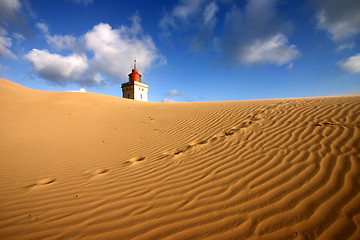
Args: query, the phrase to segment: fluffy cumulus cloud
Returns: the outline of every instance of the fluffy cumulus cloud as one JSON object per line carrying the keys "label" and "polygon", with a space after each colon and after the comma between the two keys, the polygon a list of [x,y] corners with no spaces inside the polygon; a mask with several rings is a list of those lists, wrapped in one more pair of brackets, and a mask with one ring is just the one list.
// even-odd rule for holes
{"label": "fluffy cumulus cloud", "polygon": [[[64,56],[56,53],[51,53],[47,50],[34,49],[26,55],[26,59],[30,62],[33,68],[33,72],[40,77],[55,83],[64,85],[69,82],[75,82],[87,86],[99,84],[105,84],[109,78],[116,82],[120,80],[126,80],[133,59],[135,58],[139,64],[139,69],[143,74],[155,66],[165,64],[166,60],[159,52],[152,40],[150,36],[143,34],[139,16],[135,15],[132,19],[132,25],[129,27],[124,25],[117,29],[113,29],[109,24],[101,23],[95,26],[83,36],[77,37],[66,35],[51,35],[48,26],[43,23],[38,23],[37,26],[43,34],[48,44],[56,51],[66,49],[72,51],[72,54]],[[92,56],[87,59],[87,55]]]}
{"label": "fluffy cumulus cloud", "polygon": [[48,35],[46,38],[48,44],[49,44],[56,50],[71,49],[76,50],[77,44],[77,38],[73,36],[69,35],[52,35],[54,36]]}
{"label": "fluffy cumulus cloud", "polygon": [[249,0],[245,7],[241,9],[235,6],[231,10],[227,12],[224,25],[223,34],[217,41],[218,50],[222,53],[223,57],[226,62],[231,62],[236,65],[243,64],[247,65],[258,64],[269,64],[284,65],[299,57],[300,52],[294,44],[290,44],[288,39],[285,33],[291,28],[291,24],[277,17],[276,4],[276,0]]}
{"label": "fluffy cumulus cloud", "polygon": [[360,73],[360,53],[359,53],[345,60],[340,61],[338,64],[342,69],[350,73]]}
{"label": "fluffy cumulus cloud", "polygon": [[155,65],[165,63],[165,58],[160,55],[150,36],[143,35],[141,26],[140,25],[140,19],[137,15],[132,18],[133,23],[131,27],[123,26],[117,29],[113,29],[109,24],[102,23],[95,26],[92,30],[85,34],[85,40],[86,48],[94,53],[94,56],[90,63],[92,68],[109,76],[116,78],[123,78],[127,76],[129,69],[129,60],[136,58],[138,65],[139,71],[146,73],[149,69]]}
{"label": "fluffy cumulus cloud", "polygon": [[360,0],[314,0],[316,8],[317,27],[328,32],[332,39],[337,42],[345,41],[351,38],[360,33]]}
{"label": "fluffy cumulus cloud", "polygon": [[[314,5],[316,8],[316,12],[317,28],[326,31],[331,39],[337,44],[336,52],[354,49],[356,41],[355,39],[360,33],[360,0],[344,0],[340,1],[336,0],[313,0]],[[356,55],[340,61],[336,64],[344,71],[355,74],[360,72],[360,54],[356,54]]]}
{"label": "fluffy cumulus cloud", "polygon": [[63,56],[56,54],[49,53],[47,50],[43,50],[33,49],[25,57],[32,65],[33,69],[37,74],[39,76],[43,78],[59,84],[64,85],[69,81],[73,80],[81,82],[81,78],[83,73],[88,69],[88,65],[86,56],[82,56],[74,54],[67,56]]}
{"label": "fluffy cumulus cloud", "polygon": [[202,50],[211,43],[215,43],[216,48],[221,54],[226,62],[231,62],[235,65],[270,64],[283,65],[288,63],[300,56],[300,51],[295,45],[290,43],[286,34],[292,27],[291,23],[285,21],[277,16],[277,0],[249,0],[242,9],[235,5],[227,11],[224,22],[221,26],[223,33],[217,38],[213,38],[215,28],[217,23],[217,16],[220,6],[226,6],[225,1],[217,0],[180,0],[173,10],[165,13],[159,24],[163,31],[163,35],[170,37],[175,32],[196,31],[189,40],[189,47],[194,50]]}
{"label": "fluffy cumulus cloud", "polygon": [[279,65],[283,65],[289,62],[298,56],[299,52],[295,45],[290,45],[285,35],[279,33],[272,36],[267,39],[256,39],[253,44],[245,45],[238,57],[238,61],[242,61],[248,64],[260,63],[261,64],[270,63],[274,63]]}

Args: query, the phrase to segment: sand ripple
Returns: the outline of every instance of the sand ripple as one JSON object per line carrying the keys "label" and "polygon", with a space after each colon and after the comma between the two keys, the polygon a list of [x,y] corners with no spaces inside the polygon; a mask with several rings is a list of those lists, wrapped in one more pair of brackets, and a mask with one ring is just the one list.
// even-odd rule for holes
{"label": "sand ripple", "polygon": [[141,103],[93,94],[55,93],[29,90],[1,80],[0,108],[6,110],[1,117],[1,157],[0,190],[1,198],[0,239],[228,239],[360,239],[360,96],[204,103]]}

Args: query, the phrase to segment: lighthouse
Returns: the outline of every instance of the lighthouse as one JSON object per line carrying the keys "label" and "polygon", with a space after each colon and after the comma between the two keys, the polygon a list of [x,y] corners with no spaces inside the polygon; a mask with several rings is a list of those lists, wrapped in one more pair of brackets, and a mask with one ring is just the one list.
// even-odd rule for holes
{"label": "lighthouse", "polygon": [[134,67],[129,75],[129,82],[127,82],[123,84],[122,85],[123,98],[126,98],[141,101],[148,101],[148,84],[142,83],[141,80],[141,76],[138,71],[136,67],[136,59],[134,62]]}

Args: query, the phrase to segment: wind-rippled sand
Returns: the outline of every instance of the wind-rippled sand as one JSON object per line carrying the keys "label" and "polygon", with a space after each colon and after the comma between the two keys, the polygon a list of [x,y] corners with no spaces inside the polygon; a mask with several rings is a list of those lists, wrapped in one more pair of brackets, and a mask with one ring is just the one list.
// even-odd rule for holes
{"label": "wind-rippled sand", "polygon": [[0,239],[327,239],[360,239],[360,96],[198,103],[145,103],[91,93],[47,92],[28,89],[5,80],[0,80]]}

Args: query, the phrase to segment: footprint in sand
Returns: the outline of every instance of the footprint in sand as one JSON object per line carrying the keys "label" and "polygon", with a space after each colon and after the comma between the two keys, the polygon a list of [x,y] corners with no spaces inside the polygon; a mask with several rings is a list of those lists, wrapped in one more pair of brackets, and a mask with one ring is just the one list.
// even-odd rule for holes
{"label": "footprint in sand", "polygon": [[221,132],[219,133],[214,135],[210,138],[210,142],[212,142],[225,137],[226,135],[226,133],[225,132]]}
{"label": "footprint in sand", "polygon": [[45,185],[50,184],[56,181],[56,178],[45,178],[47,179],[43,179],[39,181],[38,181],[37,185]]}
{"label": "footprint in sand", "polygon": [[167,157],[168,156],[175,156],[180,154],[184,152],[189,148],[192,146],[188,146],[185,148],[177,148],[169,151],[163,152],[163,156]]}
{"label": "footprint in sand", "polygon": [[29,185],[24,188],[27,188],[34,187],[44,185],[48,185],[55,182],[58,179],[54,178],[44,178],[46,179],[39,180],[37,183]]}
{"label": "footprint in sand", "polygon": [[143,156],[136,156],[138,157],[134,157],[124,162],[126,164],[131,164],[143,161],[144,159],[145,161],[145,157]]}
{"label": "footprint in sand", "polygon": [[97,176],[102,175],[110,171],[110,169],[106,168],[100,168],[96,170],[88,170],[83,173],[86,175],[91,175],[89,176],[93,177]]}
{"label": "footprint in sand", "polygon": [[97,169],[94,173],[96,175],[107,173],[107,172],[111,170],[107,168],[99,168],[101,169]]}
{"label": "footprint in sand", "polygon": [[331,122],[317,122],[319,123],[314,123],[313,127],[314,126],[319,126],[323,127],[335,125],[335,123]]}
{"label": "footprint in sand", "polygon": [[[227,131],[216,134],[208,140],[195,140],[189,143],[186,147],[182,148],[178,148],[168,151],[161,153],[165,157],[169,157],[167,156],[173,157],[177,156],[191,148],[192,148],[196,146],[207,144],[209,141],[212,142],[218,139],[235,134],[235,132],[239,131],[240,129],[248,127],[255,121],[260,120],[256,118],[257,114],[255,114],[251,116],[253,120],[247,120],[236,126]],[[130,160],[125,162],[126,163],[132,162]]]}
{"label": "footprint in sand", "polygon": [[259,115],[256,113],[250,115],[249,114],[248,119],[252,121],[256,121],[260,120]]}
{"label": "footprint in sand", "polygon": [[248,120],[247,120],[236,126],[227,131],[219,133],[215,135],[211,138],[208,140],[195,140],[189,143],[186,147],[182,148],[178,148],[168,151],[162,153],[163,156],[166,157],[171,156],[173,157],[179,155],[184,152],[193,147],[206,144],[210,141],[211,142],[221,138],[235,134],[235,132],[239,131],[241,128],[245,128],[250,126],[253,122],[254,121]]}
{"label": "footprint in sand", "polygon": [[185,152],[189,149],[193,147],[203,145],[208,143],[208,140],[195,140],[191,142],[185,147],[183,148],[176,148],[172,150],[168,151],[162,153],[163,157],[176,157]]}
{"label": "footprint in sand", "polygon": [[253,122],[254,121],[249,120],[247,121],[245,121],[236,126],[235,126],[229,130],[225,132],[225,136],[229,136],[235,134],[235,132],[236,132],[243,128],[249,127]]}
{"label": "footprint in sand", "polygon": [[191,147],[199,145],[202,145],[207,143],[207,140],[196,140],[189,143],[190,148]]}
{"label": "footprint in sand", "polygon": [[38,217],[32,216],[32,214],[28,214],[27,216],[29,220],[36,221],[38,220]]}
{"label": "footprint in sand", "polygon": [[178,148],[168,151],[162,153],[163,156],[166,157],[170,156],[174,157],[180,155],[180,154],[185,152],[189,149],[193,147],[203,145],[208,143],[208,140],[195,140],[191,142],[185,147],[183,148]]}

